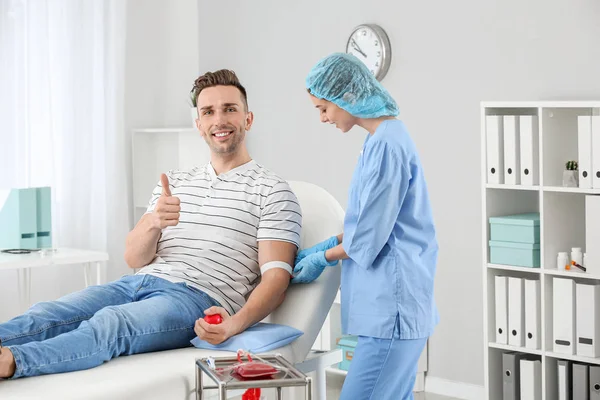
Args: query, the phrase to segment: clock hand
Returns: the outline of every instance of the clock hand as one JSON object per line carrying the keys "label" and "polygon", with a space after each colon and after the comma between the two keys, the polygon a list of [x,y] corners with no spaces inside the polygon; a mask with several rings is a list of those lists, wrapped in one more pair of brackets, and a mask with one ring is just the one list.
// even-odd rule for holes
{"label": "clock hand", "polygon": [[361,55],[362,53],[363,57],[367,58],[367,56],[359,47],[356,43],[354,39],[352,39],[351,43],[355,50],[357,50]]}

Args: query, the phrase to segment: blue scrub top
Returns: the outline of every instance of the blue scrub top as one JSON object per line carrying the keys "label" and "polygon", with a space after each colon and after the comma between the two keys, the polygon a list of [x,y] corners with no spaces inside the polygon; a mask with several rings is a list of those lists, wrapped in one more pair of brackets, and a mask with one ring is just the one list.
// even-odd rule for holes
{"label": "blue scrub top", "polygon": [[341,299],[342,303],[342,328],[344,333],[386,339],[397,337],[401,339],[415,339],[429,337],[440,319],[434,299],[434,278],[436,269],[438,246],[429,197],[421,164],[415,146],[402,122],[395,119],[382,122],[374,134],[367,136],[350,185],[348,202],[344,224],[343,247],[349,258],[342,261]]}

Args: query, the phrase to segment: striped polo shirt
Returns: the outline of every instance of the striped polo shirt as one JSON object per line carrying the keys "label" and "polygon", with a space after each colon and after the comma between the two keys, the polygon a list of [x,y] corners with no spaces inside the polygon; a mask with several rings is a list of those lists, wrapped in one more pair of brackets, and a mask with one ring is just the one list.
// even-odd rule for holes
{"label": "striped polo shirt", "polygon": [[[232,315],[242,308],[249,294],[260,281],[260,270],[258,262],[258,242],[263,240],[284,241],[299,246],[302,218],[300,206],[296,197],[287,182],[252,160],[243,165],[217,176],[211,164],[185,171],[181,170],[169,171],[168,176],[172,195],[180,198],[181,210],[178,226],[164,228],[159,239],[155,260],[137,273],[154,275],[176,283],[184,282],[206,293],[220,303]],[[160,180],[152,195],[147,212],[152,212],[162,191]]]}

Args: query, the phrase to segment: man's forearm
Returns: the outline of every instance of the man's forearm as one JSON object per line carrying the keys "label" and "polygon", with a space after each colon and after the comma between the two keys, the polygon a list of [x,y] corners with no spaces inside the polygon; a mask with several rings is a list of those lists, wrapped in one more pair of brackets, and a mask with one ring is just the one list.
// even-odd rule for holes
{"label": "man's forearm", "polygon": [[[280,305],[283,299],[287,285],[281,283],[282,277],[277,277],[272,279],[264,280],[254,289],[243,308],[231,318],[236,320],[237,329],[238,333],[243,331],[257,322],[261,321]],[[289,280],[289,275],[286,271],[283,279]]]}
{"label": "man's forearm", "polygon": [[145,266],[153,260],[156,254],[157,245],[161,232],[153,223],[151,214],[145,214],[141,219],[136,226],[128,235],[126,241],[125,260],[130,268],[140,268]]}

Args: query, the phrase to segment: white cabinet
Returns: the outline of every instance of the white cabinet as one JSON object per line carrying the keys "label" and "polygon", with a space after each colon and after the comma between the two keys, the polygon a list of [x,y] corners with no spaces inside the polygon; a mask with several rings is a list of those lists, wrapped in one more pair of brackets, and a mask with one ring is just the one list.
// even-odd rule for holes
{"label": "white cabinet", "polygon": [[[574,351],[579,343],[574,334],[574,312],[576,305],[578,314],[598,318],[596,305],[576,304],[575,287],[579,284],[598,284],[600,280],[599,268],[593,256],[586,262],[587,273],[574,267],[566,271],[563,261],[557,262],[559,252],[566,252],[570,263],[572,248],[581,248],[589,256],[597,251],[597,234],[600,230],[600,207],[594,208],[600,191],[584,179],[577,187],[563,187],[563,175],[567,161],[576,160],[582,168],[590,169],[589,124],[584,126],[581,122],[600,115],[600,101],[572,101],[556,102],[535,101],[531,102],[483,102],[480,111],[481,130],[482,242],[482,258],[481,262],[484,308],[484,368],[485,398],[491,400],[501,400],[507,383],[507,372],[503,367],[503,356],[512,351],[527,359],[541,361],[541,379],[533,390],[541,392],[543,400],[555,400],[559,398],[559,365],[574,364],[600,365],[600,358],[583,356]],[[539,269],[492,263],[490,259],[490,233],[489,218],[522,213],[539,213]],[[499,119],[514,121],[518,115],[520,123],[528,120],[527,129],[533,129],[526,135],[527,145],[521,156],[537,164],[532,167],[537,176],[531,181],[514,181],[509,184],[495,181],[489,177],[489,163],[502,164],[503,160],[497,160],[498,138],[506,134],[497,132]],[[535,323],[535,332],[526,332],[529,336],[539,332],[539,341],[532,345],[527,345],[528,335],[524,341],[510,341],[498,336],[499,325],[505,318],[505,299],[499,292],[503,287],[496,284],[498,277],[521,278],[540,287],[525,297],[525,303],[516,305],[527,310],[540,310],[534,321],[526,316],[525,326]],[[517,304],[514,293],[509,295],[508,304]],[[580,170],[586,177],[590,180],[590,172]],[[507,334],[515,335],[509,325]],[[498,298],[503,304],[495,304]]]}

